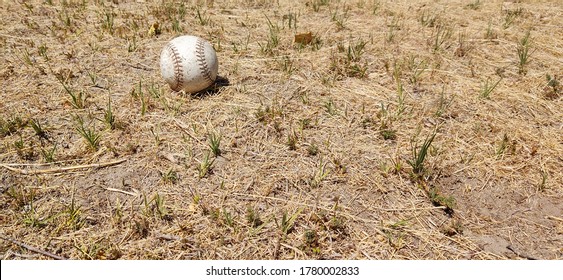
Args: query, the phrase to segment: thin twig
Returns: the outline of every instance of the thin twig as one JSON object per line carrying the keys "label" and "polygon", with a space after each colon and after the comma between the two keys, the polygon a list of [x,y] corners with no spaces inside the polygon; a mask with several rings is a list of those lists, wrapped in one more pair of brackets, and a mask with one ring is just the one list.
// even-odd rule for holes
{"label": "thin twig", "polygon": [[41,254],[48,257],[58,260],[66,260],[66,258],[37,248],[26,244],[9,237],[2,235],[0,235],[0,239],[2,239],[24,248],[30,251]]}
{"label": "thin twig", "polygon": [[112,188],[105,188],[105,190],[116,192],[133,196],[137,196],[139,195],[138,193],[130,192],[118,189]]}
{"label": "thin twig", "polygon": [[11,171],[26,175],[48,174],[51,173],[61,173],[67,171],[71,171],[80,169],[93,168],[100,168],[115,165],[122,163],[126,161],[126,159],[121,159],[114,161],[110,162],[93,164],[64,167],[54,168],[50,169],[28,170],[15,168],[5,164],[0,164],[0,166]]}
{"label": "thin twig", "polygon": [[547,219],[555,220],[561,222],[563,222],[563,219],[561,218],[560,218],[553,216],[546,216]]}
{"label": "thin twig", "polygon": [[186,134],[191,138],[199,143],[201,143],[202,142],[198,139],[188,131],[187,125],[177,120],[174,120],[177,126],[182,129],[182,131]]}
{"label": "thin twig", "polygon": [[134,64],[126,62],[123,62],[122,65],[124,66],[128,66],[137,69],[148,71],[152,71],[155,69],[151,67],[140,63]]}

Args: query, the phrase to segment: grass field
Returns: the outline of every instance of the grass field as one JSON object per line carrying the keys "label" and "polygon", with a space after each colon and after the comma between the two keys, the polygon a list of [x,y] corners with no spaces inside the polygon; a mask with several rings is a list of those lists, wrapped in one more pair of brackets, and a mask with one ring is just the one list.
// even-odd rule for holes
{"label": "grass field", "polygon": [[[228,1],[116,0],[110,1],[0,0],[0,251],[3,259],[534,259],[563,259],[563,4],[559,1],[418,1],[324,0],[292,1],[232,0]],[[161,48],[172,38],[186,34],[200,36],[214,44],[220,64],[218,83],[208,91],[193,95],[172,91],[160,76],[159,59]]]}

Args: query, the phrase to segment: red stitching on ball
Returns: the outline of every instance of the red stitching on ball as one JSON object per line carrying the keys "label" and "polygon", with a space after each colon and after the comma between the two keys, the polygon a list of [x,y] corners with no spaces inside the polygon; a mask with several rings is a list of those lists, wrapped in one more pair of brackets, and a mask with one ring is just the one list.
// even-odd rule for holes
{"label": "red stitching on ball", "polygon": [[213,81],[205,56],[205,52],[204,45],[206,43],[202,40],[198,38],[196,44],[196,52],[197,60],[201,73],[208,82],[212,83]]}
{"label": "red stitching on ball", "polygon": [[176,47],[170,43],[166,46],[170,53],[174,67],[174,83],[171,87],[174,91],[178,91],[181,90],[181,87],[183,83],[183,74],[180,55],[179,52]]}

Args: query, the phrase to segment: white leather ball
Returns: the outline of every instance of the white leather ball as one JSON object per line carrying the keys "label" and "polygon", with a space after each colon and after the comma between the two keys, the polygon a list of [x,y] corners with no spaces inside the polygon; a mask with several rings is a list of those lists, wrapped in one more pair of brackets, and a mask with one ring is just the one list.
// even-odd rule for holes
{"label": "white leather ball", "polygon": [[161,53],[160,60],[161,75],[173,91],[184,91],[187,93],[193,93],[201,91],[207,88],[213,84],[217,76],[218,70],[218,62],[215,50],[209,42],[199,37],[186,35],[174,38],[164,47]]}

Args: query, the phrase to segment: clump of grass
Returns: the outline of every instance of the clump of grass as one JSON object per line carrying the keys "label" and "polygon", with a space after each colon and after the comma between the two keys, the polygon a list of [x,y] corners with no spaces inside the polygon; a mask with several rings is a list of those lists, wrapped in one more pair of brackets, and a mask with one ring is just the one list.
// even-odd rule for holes
{"label": "clump of grass", "polygon": [[209,146],[214,156],[217,157],[221,156],[222,151],[221,150],[220,146],[222,137],[220,134],[212,133],[210,134],[209,135]]}
{"label": "clump of grass", "polygon": [[199,6],[197,6],[196,9],[196,13],[198,21],[200,25],[204,26],[208,25],[211,21],[209,16],[206,16],[206,14],[204,10],[203,12]]}
{"label": "clump of grass", "polygon": [[247,209],[246,216],[247,221],[250,225],[251,227],[256,228],[262,225],[263,223],[262,219],[260,217],[259,212],[258,212],[253,208],[249,206]]}
{"label": "clump of grass", "polygon": [[362,78],[366,77],[368,68],[366,62],[362,61],[362,57],[365,52],[366,41],[360,39],[358,41],[351,43],[347,46],[343,44],[339,43],[337,47],[338,53],[333,53],[331,59],[330,70],[335,74],[337,79],[340,79],[346,77],[353,77]]}
{"label": "clump of grass", "polygon": [[442,206],[446,207],[445,211],[450,214],[456,206],[456,201],[454,197],[452,196],[446,196],[442,194],[441,194],[437,188],[432,186],[433,187],[430,187],[428,191],[428,195],[432,203],[437,206]]}
{"label": "clump of grass", "polygon": [[77,124],[75,128],[78,133],[85,139],[88,145],[91,149],[96,151],[98,150],[101,139],[101,134],[96,131],[95,128],[87,127],[84,122],[83,118],[79,116],[76,117]]}
{"label": "clump of grass", "polygon": [[277,219],[275,221],[278,227],[283,234],[285,236],[293,230],[295,225],[295,222],[303,210],[303,208],[299,208],[298,210],[289,216],[288,217],[288,212],[284,210],[282,215],[281,222],[282,223],[278,224]]}
{"label": "clump of grass", "polygon": [[434,114],[435,117],[442,117],[452,104],[455,96],[453,95],[449,98],[446,97],[445,93],[445,89],[443,88],[439,99],[437,108],[435,113]]}
{"label": "clump of grass", "polygon": [[65,221],[63,224],[64,227],[73,230],[78,230],[84,225],[85,221],[82,217],[82,211],[81,206],[77,204],[75,199],[74,192],[73,193],[71,199],[71,203],[68,205],[63,213],[67,216]]}
{"label": "clump of grass", "polygon": [[517,46],[518,64],[518,73],[520,74],[524,74],[526,73],[525,66],[529,63],[530,55],[531,55],[530,48],[531,41],[530,38],[530,31],[528,30],[523,38],[519,41]]}
{"label": "clump of grass", "polygon": [[50,149],[41,149],[41,153],[45,161],[46,162],[48,163],[56,161],[55,160],[55,153],[57,145],[56,144]]}
{"label": "clump of grass", "polygon": [[494,89],[495,89],[502,79],[502,77],[494,83],[491,83],[491,82],[490,78],[486,78],[488,79],[482,83],[480,94],[480,97],[486,99],[490,99],[490,96]]}
{"label": "clump of grass", "polygon": [[349,18],[348,13],[349,8],[346,6],[344,6],[343,12],[339,12],[337,7],[332,13],[331,20],[334,22],[339,30],[342,30],[346,28],[345,24],[348,19]]}
{"label": "clump of grass", "polygon": [[546,190],[547,188],[547,186],[548,172],[547,172],[542,169],[540,172],[541,178],[541,182],[538,184],[537,189],[538,191],[542,192]]}
{"label": "clump of grass", "polygon": [[516,149],[516,143],[514,140],[510,140],[509,136],[505,133],[497,148],[496,153],[497,158],[500,158],[504,156],[507,152],[513,154],[515,153]]}
{"label": "clump of grass", "polygon": [[268,106],[258,108],[256,112],[254,114],[258,121],[264,124],[265,124],[269,123],[273,121],[277,118],[282,116],[283,114],[283,110],[281,106],[275,105],[270,106],[266,105]]}
{"label": "clump of grass", "polygon": [[422,26],[427,27],[433,27],[438,23],[439,15],[426,9],[422,11],[422,13],[419,18],[419,22],[420,22]]}
{"label": "clump of grass", "polygon": [[425,171],[424,164],[431,145],[436,135],[436,130],[430,135],[426,137],[426,138],[420,147],[418,147],[414,140],[411,143],[412,155],[412,159],[407,161],[412,168],[413,175],[417,178],[421,177]]}
{"label": "clump of grass", "polygon": [[13,144],[14,147],[18,156],[22,159],[27,160],[33,160],[36,156],[34,147],[31,143],[28,148],[21,134],[19,140],[15,141]]}
{"label": "clump of grass", "polygon": [[288,133],[287,139],[287,143],[286,143],[289,149],[293,151],[297,149],[298,137],[295,131],[290,132],[292,133]]}
{"label": "clump of grass", "polygon": [[312,188],[318,188],[321,184],[323,180],[327,177],[330,172],[330,171],[326,169],[326,163],[323,164],[322,159],[319,164],[319,166],[312,178],[310,179],[309,184]]}
{"label": "clump of grass", "polygon": [[317,145],[315,143],[311,143],[307,148],[307,152],[309,156],[314,156],[318,154],[319,153],[319,149]]}
{"label": "clump of grass", "polygon": [[453,29],[450,27],[443,24],[438,24],[434,30],[433,34],[433,38],[430,39],[432,47],[432,52],[436,52],[442,49],[445,49],[449,47],[449,42],[451,38],[453,33]]}
{"label": "clump of grass", "polygon": [[336,105],[332,99],[330,99],[324,103],[324,106],[326,110],[329,115],[334,116],[338,114],[338,110],[336,106]]}
{"label": "clump of grass", "polygon": [[178,179],[178,175],[176,171],[173,169],[171,168],[166,171],[167,172],[162,172],[161,175],[163,182],[168,183],[174,184],[177,183]]}
{"label": "clump of grass", "polygon": [[76,92],[74,91],[67,85],[62,81],[61,80],[61,84],[62,84],[65,91],[71,98],[71,104],[74,108],[79,109],[81,109],[86,108],[85,107],[87,96],[83,91]]}
{"label": "clump of grass", "polygon": [[[546,78],[547,82],[546,86],[544,88],[544,96],[548,99],[554,100],[561,96],[561,92],[560,83],[557,78],[556,76],[551,76],[550,74],[546,74]],[[0,134],[1,136],[1,132],[0,130]]]}
{"label": "clump of grass", "polygon": [[116,15],[114,11],[110,9],[105,9],[101,12],[100,16],[101,28],[107,32],[113,35],[114,31],[114,20]]}
{"label": "clump of grass", "polygon": [[11,135],[15,133],[19,130],[25,128],[29,122],[29,120],[25,120],[23,119],[19,116],[12,116],[11,118],[7,119],[6,120],[1,117],[0,118],[0,137],[4,137],[8,135]]}
{"label": "clump of grass", "polygon": [[198,167],[199,177],[200,179],[205,177],[206,176],[211,172],[215,159],[211,159],[210,157],[210,153],[209,152],[205,153],[205,154]]}
{"label": "clump of grass", "polygon": [[279,42],[279,35],[280,29],[278,25],[273,23],[272,22],[268,17],[266,17],[269,31],[268,36],[269,34],[268,39],[265,44],[259,43],[262,53],[269,55],[273,55],[274,53],[274,49],[278,46]]}
{"label": "clump of grass", "polygon": [[108,103],[107,107],[104,112],[104,120],[105,122],[111,130],[114,130],[116,126],[115,115],[114,115],[111,103],[111,97],[108,97]]}
{"label": "clump of grass", "polygon": [[523,12],[523,8],[519,7],[519,8],[512,10],[506,10],[503,24],[503,29],[508,29],[514,22]]}

